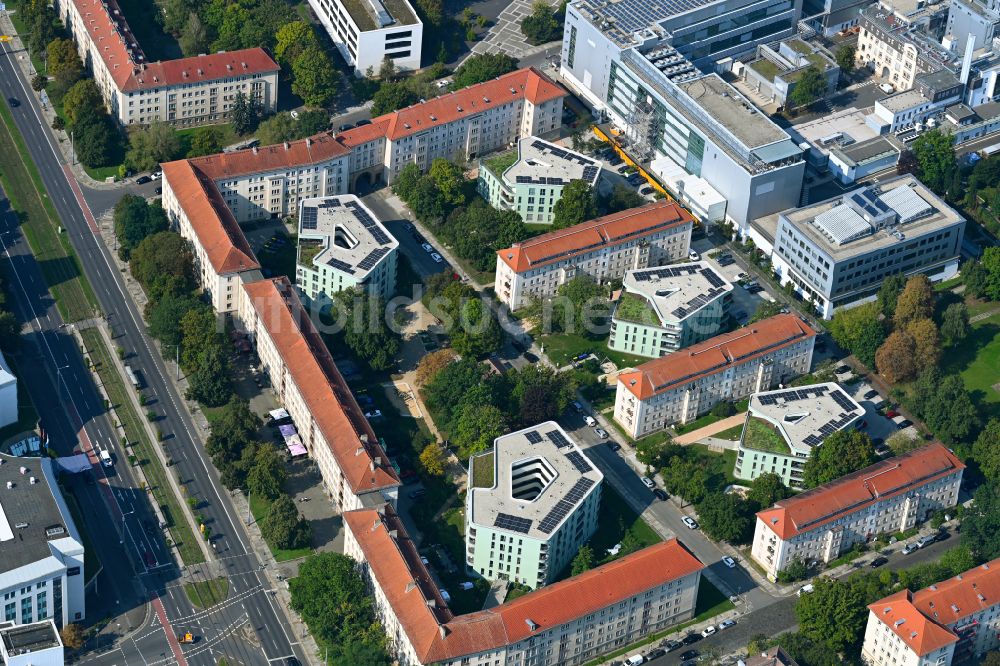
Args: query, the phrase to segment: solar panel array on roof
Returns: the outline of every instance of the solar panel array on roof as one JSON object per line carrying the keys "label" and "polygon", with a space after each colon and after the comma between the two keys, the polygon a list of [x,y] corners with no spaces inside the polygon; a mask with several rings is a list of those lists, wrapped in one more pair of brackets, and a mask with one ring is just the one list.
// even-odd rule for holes
{"label": "solar panel array on roof", "polygon": [[710,289],[707,293],[698,294],[689,300],[685,305],[677,307],[672,311],[671,315],[677,318],[682,318],[695,311],[711,301],[725,291],[722,287]]}
{"label": "solar panel array on roof", "polygon": [[550,534],[555,527],[562,521],[583,498],[595,482],[591,479],[585,477],[577,480],[567,494],[565,498],[559,500],[542,521],[538,524],[538,530],[546,534]]}
{"label": "solar panel array on roof", "polygon": [[350,274],[354,274],[354,268],[349,264],[339,259],[334,258],[330,258],[327,262],[328,265],[334,268]]}
{"label": "solar panel array on roof", "polygon": [[872,226],[850,206],[841,204],[814,217],[812,222],[831,242],[841,245],[848,242],[868,235],[872,233]]}
{"label": "solar panel array on roof", "polygon": [[547,437],[559,448],[571,446],[571,442],[565,437],[561,431],[554,430],[547,433]]}
{"label": "solar panel array on roof", "polygon": [[756,398],[761,405],[772,405],[781,402],[785,403],[820,397],[827,393],[829,387],[823,386],[817,386],[801,389],[794,389],[759,395]]}
{"label": "solar panel array on roof", "polygon": [[848,396],[838,389],[831,393],[831,398],[843,409],[849,412],[851,412],[857,409],[857,407]]}
{"label": "solar panel array on roof", "polygon": [[567,458],[577,471],[584,474],[590,472],[593,468],[587,461],[580,452],[573,450],[575,451],[570,451],[565,454]]}
{"label": "solar panel array on roof", "polygon": [[530,530],[533,521],[532,520],[504,513],[498,513],[495,520],[494,527],[501,529],[527,534]]}
{"label": "solar panel array on roof", "polygon": [[852,412],[842,412],[835,418],[827,422],[819,428],[817,433],[811,434],[802,441],[809,446],[817,446],[826,438],[838,431],[848,424],[856,415]]}
{"label": "solar panel array on roof", "polygon": [[899,223],[905,223],[921,217],[926,214],[933,212],[934,208],[910,187],[903,185],[889,190],[881,195],[882,200],[899,215]]}
{"label": "solar panel array on roof", "polygon": [[615,27],[626,34],[631,34],[645,29],[666,18],[693,10],[707,4],[712,0],[622,0],[610,3],[599,0],[591,0],[587,3],[593,13],[602,18],[613,18]]}
{"label": "solar panel array on roof", "polygon": [[525,435],[525,437],[530,443],[535,444],[542,442],[542,436],[536,431],[528,431]]}
{"label": "solar panel array on roof", "polygon": [[390,251],[386,248],[382,247],[374,248],[358,265],[358,268],[365,270],[371,270],[379,261],[384,256]]}
{"label": "solar panel array on roof", "polygon": [[666,267],[638,272],[634,275],[635,282],[642,282],[649,281],[655,278],[660,279],[694,275],[698,272],[700,267],[694,264],[689,264],[676,267]]}
{"label": "solar panel array on roof", "polygon": [[310,207],[304,207],[301,213],[301,222],[303,230],[317,230],[317,216],[318,212],[316,208]]}
{"label": "solar panel array on roof", "polygon": [[709,267],[705,267],[701,272],[702,276],[709,282],[710,286],[714,288],[719,287],[725,287],[725,281],[713,270]]}
{"label": "solar panel array on roof", "polygon": [[599,171],[599,166],[586,166],[584,169],[582,179],[585,181],[590,182],[594,180],[597,175]]}
{"label": "solar panel array on roof", "polygon": [[564,160],[573,162],[583,166],[594,165],[594,161],[569,151],[536,139],[532,142],[531,146],[536,149],[542,152]]}

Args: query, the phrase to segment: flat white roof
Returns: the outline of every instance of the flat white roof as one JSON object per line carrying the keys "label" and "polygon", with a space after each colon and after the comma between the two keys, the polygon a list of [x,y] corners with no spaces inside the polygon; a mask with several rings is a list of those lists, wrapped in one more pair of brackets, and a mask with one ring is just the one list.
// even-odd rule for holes
{"label": "flat white roof", "polygon": [[[773,425],[787,444],[795,451],[806,454],[830,435],[851,425],[864,415],[864,408],[852,398],[835,382],[824,383],[756,393],[751,396],[749,404],[749,416],[761,418]],[[756,448],[751,445],[744,448]]]}
{"label": "flat white roof", "polygon": [[696,313],[708,304],[732,291],[734,287],[705,261],[699,261],[647,269],[627,271],[622,283],[626,292],[645,299],[657,314],[659,322],[648,322],[651,326],[672,321],[681,321]]}
{"label": "flat white roof", "polygon": [[510,184],[523,183],[542,185],[567,185],[573,180],[583,180],[594,186],[600,176],[601,168],[599,163],[581,154],[558,145],[533,137],[525,137],[518,141],[518,160],[503,173],[502,178]]}
{"label": "flat white roof", "polygon": [[603,475],[556,422],[550,421],[496,438],[493,450],[473,459],[472,465],[483,464],[492,453],[494,470],[492,487],[472,487],[469,519],[473,524],[541,540],[548,540],[563,523],[601,483]]}
{"label": "flat white roof", "polygon": [[323,248],[311,259],[314,266],[328,265],[335,269],[351,275],[359,281],[364,279],[389,253],[397,248],[399,243],[355,194],[304,199],[300,204],[299,217],[299,240],[301,257],[302,241],[318,240]]}

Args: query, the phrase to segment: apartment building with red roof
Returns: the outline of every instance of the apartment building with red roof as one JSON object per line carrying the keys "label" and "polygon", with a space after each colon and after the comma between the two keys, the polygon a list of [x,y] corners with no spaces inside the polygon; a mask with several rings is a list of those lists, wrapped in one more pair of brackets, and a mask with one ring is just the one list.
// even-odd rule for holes
{"label": "apartment building with red roof", "polygon": [[901,590],[868,606],[869,614],[862,650],[863,661],[871,666],[949,666],[953,663],[975,662],[987,652],[1000,647],[1000,559],[996,559],[918,591]]}
{"label": "apartment building with red roof", "polygon": [[436,663],[445,666],[493,666],[497,663],[574,666],[629,644],[656,631],[693,618],[703,564],[673,538],[573,577],[550,585],[493,608],[458,616],[451,611],[391,505],[345,512],[345,552],[358,561],[374,595],[377,610],[399,664],[410,666]]}
{"label": "apartment building with red roof", "polygon": [[661,265],[688,258],[694,217],[674,201],[661,201],[609,215],[534,237],[497,252],[498,258],[495,276],[495,288],[498,298],[513,311],[527,305],[531,298],[549,298],[557,295],[559,286],[579,275],[586,275],[599,282],[623,278],[626,271]]}
{"label": "apartment building with red roof", "polygon": [[816,332],[806,322],[791,314],[779,314],[728,333],[717,336],[643,364],[618,376],[614,414],[614,418],[632,437],[637,438],[659,431],[675,423],[686,423],[709,411],[719,402],[740,400],[754,393],[771,389],[810,370]]}
{"label": "apartment building with red roof", "polygon": [[909,530],[928,520],[934,512],[955,506],[965,465],[941,443],[933,443],[902,455],[890,458],[777,503],[772,507],[758,512],[751,555],[772,580],[794,560],[830,562],[859,543],[864,543],[881,534],[891,534]]}
{"label": "apartment building with red roof", "polygon": [[228,115],[238,91],[258,99],[266,112],[274,111],[277,103],[279,66],[262,48],[254,48],[149,63],[116,0],[55,0],[54,7],[76,44],[82,61],[90,68],[112,116],[123,126],[164,121],[174,125],[187,126],[223,122]]}

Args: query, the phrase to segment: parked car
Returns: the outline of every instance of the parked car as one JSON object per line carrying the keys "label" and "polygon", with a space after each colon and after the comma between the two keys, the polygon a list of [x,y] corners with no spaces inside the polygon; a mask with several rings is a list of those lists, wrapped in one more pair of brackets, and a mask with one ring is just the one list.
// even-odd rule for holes
{"label": "parked car", "polygon": [[937,541],[937,534],[930,534],[922,537],[915,542],[918,548],[922,548],[927,546]]}
{"label": "parked car", "polygon": [[640,481],[649,489],[655,488],[655,484],[650,478],[643,476]]}
{"label": "parked car", "polygon": [[584,415],[584,420],[586,424],[587,425],[591,427],[596,427],[597,423],[593,416],[588,415]]}
{"label": "parked car", "polygon": [[721,560],[725,566],[733,570],[736,566],[736,562],[733,558],[728,556],[724,556]]}
{"label": "parked car", "polygon": [[640,666],[645,663],[645,658],[641,655],[637,654],[629,657],[625,660],[624,665],[627,666]]}
{"label": "parked car", "polygon": [[654,191],[652,187],[647,186],[640,189],[640,194],[647,195],[651,195]]}
{"label": "parked car", "polygon": [[349,130],[353,128],[353,125],[349,123],[345,124],[341,124],[338,128],[338,131],[343,132]]}
{"label": "parked car", "polygon": [[693,250],[689,250],[689,259],[692,261],[698,261],[700,260],[700,256],[698,252],[697,252],[692,249]]}
{"label": "parked car", "polygon": [[654,496],[661,501],[667,501],[669,498],[669,494],[665,491],[656,487],[653,491]]}
{"label": "parked car", "polygon": [[577,401],[572,401],[571,404],[572,408],[578,413],[582,413],[583,411],[583,407],[581,403]]}
{"label": "parked car", "polygon": [[155,194],[162,194],[162,187],[159,186],[154,189]]}
{"label": "parked car", "polygon": [[379,409],[375,409],[370,411],[365,412],[365,417],[369,419],[376,419],[382,417],[382,413]]}
{"label": "parked car", "polygon": [[402,471],[399,476],[403,484],[408,484],[415,483],[419,481],[419,477],[415,471],[411,469],[407,469]]}
{"label": "parked car", "polygon": [[162,176],[162,172],[160,171],[155,171],[150,175],[151,180],[159,180]]}
{"label": "parked car", "polygon": [[424,250],[425,251],[429,253],[434,252],[434,248],[429,244],[427,243],[422,243],[421,246]]}
{"label": "parked car", "polygon": [[835,374],[846,374],[851,372],[851,367],[845,364],[839,364],[835,369]]}
{"label": "parked car", "polygon": [[607,444],[610,449],[614,452],[618,452],[622,448],[620,444],[614,441],[609,441]]}
{"label": "parked car", "polygon": [[881,83],[878,87],[884,94],[890,95],[894,93],[895,91],[894,87],[888,83]]}
{"label": "parked car", "polygon": [[717,628],[713,625],[710,625],[704,629],[701,633],[702,637],[709,637],[717,632]]}
{"label": "parked car", "polygon": [[803,586],[797,590],[796,594],[800,597],[805,594],[809,594],[813,592],[815,588],[813,584],[810,583]]}
{"label": "parked car", "polygon": [[652,650],[644,655],[646,660],[647,661],[651,661],[665,655],[667,651],[657,648]]}
{"label": "parked car", "polygon": [[370,125],[372,121],[368,119],[361,119],[355,123],[355,127],[359,127],[367,125]]}
{"label": "parked car", "polygon": [[[699,651],[691,649],[681,654],[681,659],[685,661],[695,659],[699,656]],[[689,634],[689,637],[693,635],[699,637],[695,640],[701,639],[699,634]],[[685,640],[685,644],[691,644]]]}
{"label": "parked car", "polygon": [[609,437],[609,433],[605,430],[599,427],[595,429],[595,433],[602,439],[606,439]]}
{"label": "parked car", "polygon": [[889,561],[887,557],[882,556],[878,556],[870,562],[869,566],[872,568],[876,568],[880,567],[884,565]]}
{"label": "parked car", "polygon": [[682,522],[690,529],[698,529],[699,525],[695,520],[687,516],[682,516]]}
{"label": "parked car", "polygon": [[904,419],[897,424],[897,428],[901,430],[909,427],[913,425],[912,421],[908,419]]}
{"label": "parked car", "polygon": [[[700,641],[702,637],[700,633],[694,632],[687,634],[682,640],[683,645],[690,645]],[[691,658],[693,657],[685,656],[689,653],[681,654],[682,659]],[[694,653],[694,656],[697,656],[697,651],[690,651]]]}
{"label": "parked car", "polygon": [[863,399],[870,400],[879,396],[878,390],[873,389],[866,392],[863,396]]}
{"label": "parked car", "polygon": [[671,652],[679,648],[684,644],[679,641],[675,640],[666,640],[659,646],[667,652]]}
{"label": "parked car", "polygon": [[901,551],[902,555],[907,555],[912,553],[919,549],[919,546],[916,545],[916,543],[910,543],[903,547]]}
{"label": "parked car", "polygon": [[717,626],[720,631],[731,627],[736,625],[737,621],[733,619],[727,619],[722,622]]}
{"label": "parked car", "polygon": [[539,360],[538,356],[533,353],[529,351],[523,352],[523,355],[526,360],[532,363],[537,363]]}
{"label": "parked car", "polygon": [[443,259],[441,255],[435,252],[434,252],[429,256],[437,263],[442,263]]}
{"label": "parked car", "polygon": [[14,97],[9,97],[8,100],[9,105],[13,108],[16,108],[20,106],[20,103],[18,99]]}
{"label": "parked car", "polygon": [[152,181],[152,179],[148,176],[141,176],[136,179],[136,184],[141,185],[146,184]]}
{"label": "parked car", "polygon": [[899,415],[898,412],[893,409],[890,409],[886,411],[885,416],[890,419],[894,418]]}

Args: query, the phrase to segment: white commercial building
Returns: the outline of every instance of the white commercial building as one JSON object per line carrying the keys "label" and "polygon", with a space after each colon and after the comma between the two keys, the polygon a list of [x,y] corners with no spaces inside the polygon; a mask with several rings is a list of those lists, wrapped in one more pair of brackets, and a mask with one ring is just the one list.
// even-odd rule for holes
{"label": "white commercial building", "polygon": [[84,549],[81,538],[59,489],[52,460],[47,457],[13,457],[0,454],[0,593],[3,597],[2,621],[23,625],[51,618],[61,626],[82,620],[85,616],[84,569]]}
{"label": "white commercial building", "polygon": [[664,201],[626,210],[522,241],[509,248],[497,251],[498,257],[494,287],[497,297],[513,311],[527,305],[531,298],[545,299],[556,296],[560,286],[578,276],[587,276],[599,283],[622,278],[627,271],[666,264],[687,258],[690,247],[690,238],[694,220],[690,213],[674,202]]}
{"label": "white commercial building", "polygon": [[356,76],[377,75],[384,60],[388,59],[397,70],[410,71],[420,68],[423,25],[413,8],[407,0],[309,0],[309,4],[318,17],[345,60],[353,69]]}
{"label": "white commercial building", "polygon": [[814,302],[823,317],[830,318],[836,308],[873,297],[887,276],[927,273],[932,280],[947,279],[957,272],[965,221],[958,213],[910,174],[853,191],[831,199],[756,220],[751,233],[759,248],[771,253],[772,264],[783,285],[791,282],[804,299]]}
{"label": "white commercial building", "polygon": [[875,536],[906,531],[928,520],[936,511],[950,508],[957,503],[964,464],[939,442],[899,456],[887,459],[831,482],[778,502],[772,507],[758,513],[751,554],[772,581],[794,560],[830,562],[860,543],[866,543]]}
{"label": "white commercial building", "polygon": [[739,444],[734,472],[736,478],[752,481],[764,473],[778,474],[787,487],[802,488],[804,466],[814,448],[820,446],[825,439],[836,432],[856,426],[866,411],[834,382],[756,393],[750,397],[746,420]]}
{"label": "white commercial building", "polygon": [[733,286],[706,262],[700,261],[657,268],[630,271],[625,274],[622,292],[612,312],[611,329],[608,345],[611,349],[641,356],[657,358],[704,340],[719,333],[732,301]]}
{"label": "white commercial building", "polygon": [[65,665],[64,654],[64,647],[55,622],[50,619],[29,624],[0,623],[0,662],[7,666],[61,666]]}
{"label": "white commercial building", "polygon": [[[638,163],[662,166],[661,158],[704,180],[727,200],[726,216],[743,231],[751,219],[798,204],[805,167],[801,149],[788,135],[719,75],[699,72],[694,65],[710,67],[714,61],[753,51],[757,45],[793,36],[801,5],[796,1],[751,3],[738,0],[656,4],[643,0],[626,0],[610,3],[599,0],[576,0],[567,6],[560,71],[565,81],[599,114],[608,118],[623,132],[622,148]],[[652,170],[663,184],[670,187],[671,174]]]}
{"label": "white commercial building", "polygon": [[[388,505],[380,509],[366,509],[344,513],[345,553],[357,560],[375,600],[376,613],[386,631],[390,653],[401,666],[495,666],[499,664],[547,666],[579,666],[664,629],[693,618],[703,565],[675,539],[670,539],[494,607],[458,616],[449,607],[444,593],[431,575],[400,517]],[[461,577],[451,577],[441,584],[460,590]]]}
{"label": "white commercial building", "polygon": [[[112,116],[122,125],[147,124],[157,121],[183,126],[225,122],[237,93],[258,100],[265,113],[273,112],[277,105],[279,65],[260,47],[149,63],[115,0],[55,0],[54,6],[70,35],[77,45],[81,60],[90,68]],[[149,17],[131,17],[132,21],[153,19]]]}
{"label": "white commercial building", "polygon": [[949,666],[961,663],[977,663],[986,653],[1000,648],[1000,559],[995,559],[948,579],[914,592],[905,589],[869,605],[869,614],[862,649],[862,658],[868,666]]}
{"label": "white commercial building", "polygon": [[296,284],[304,296],[311,302],[327,303],[334,292],[357,287],[385,301],[389,299],[395,290],[398,242],[367,207],[353,194],[331,197],[307,199],[300,202],[296,278]]}
{"label": "white commercial building", "polygon": [[[880,100],[876,101],[873,113],[868,116],[867,121],[870,126],[881,134],[894,133],[902,140],[912,139],[924,126],[929,117],[940,114],[944,109],[961,101],[965,88],[951,72],[943,69],[933,73],[917,75],[912,88]],[[914,131],[912,136],[903,131],[912,128]]]}
{"label": "white commercial building", "polygon": [[18,421],[18,397],[17,378],[11,371],[2,352],[0,352],[0,428],[15,423]]}
{"label": "white commercial building", "polygon": [[735,331],[717,336],[682,350],[642,364],[632,372],[619,374],[614,411],[614,418],[630,436],[637,439],[661,430],[675,423],[686,423],[707,412],[719,402],[739,400],[753,393],[769,389],[810,371],[816,332],[795,315],[779,314]]}
{"label": "white commercial building", "polygon": [[466,521],[467,565],[489,580],[504,579],[536,588],[551,582],[572,560],[580,547],[588,541],[597,527],[603,475],[557,423],[550,421],[496,438],[493,449],[470,459],[470,485],[466,500]]}

